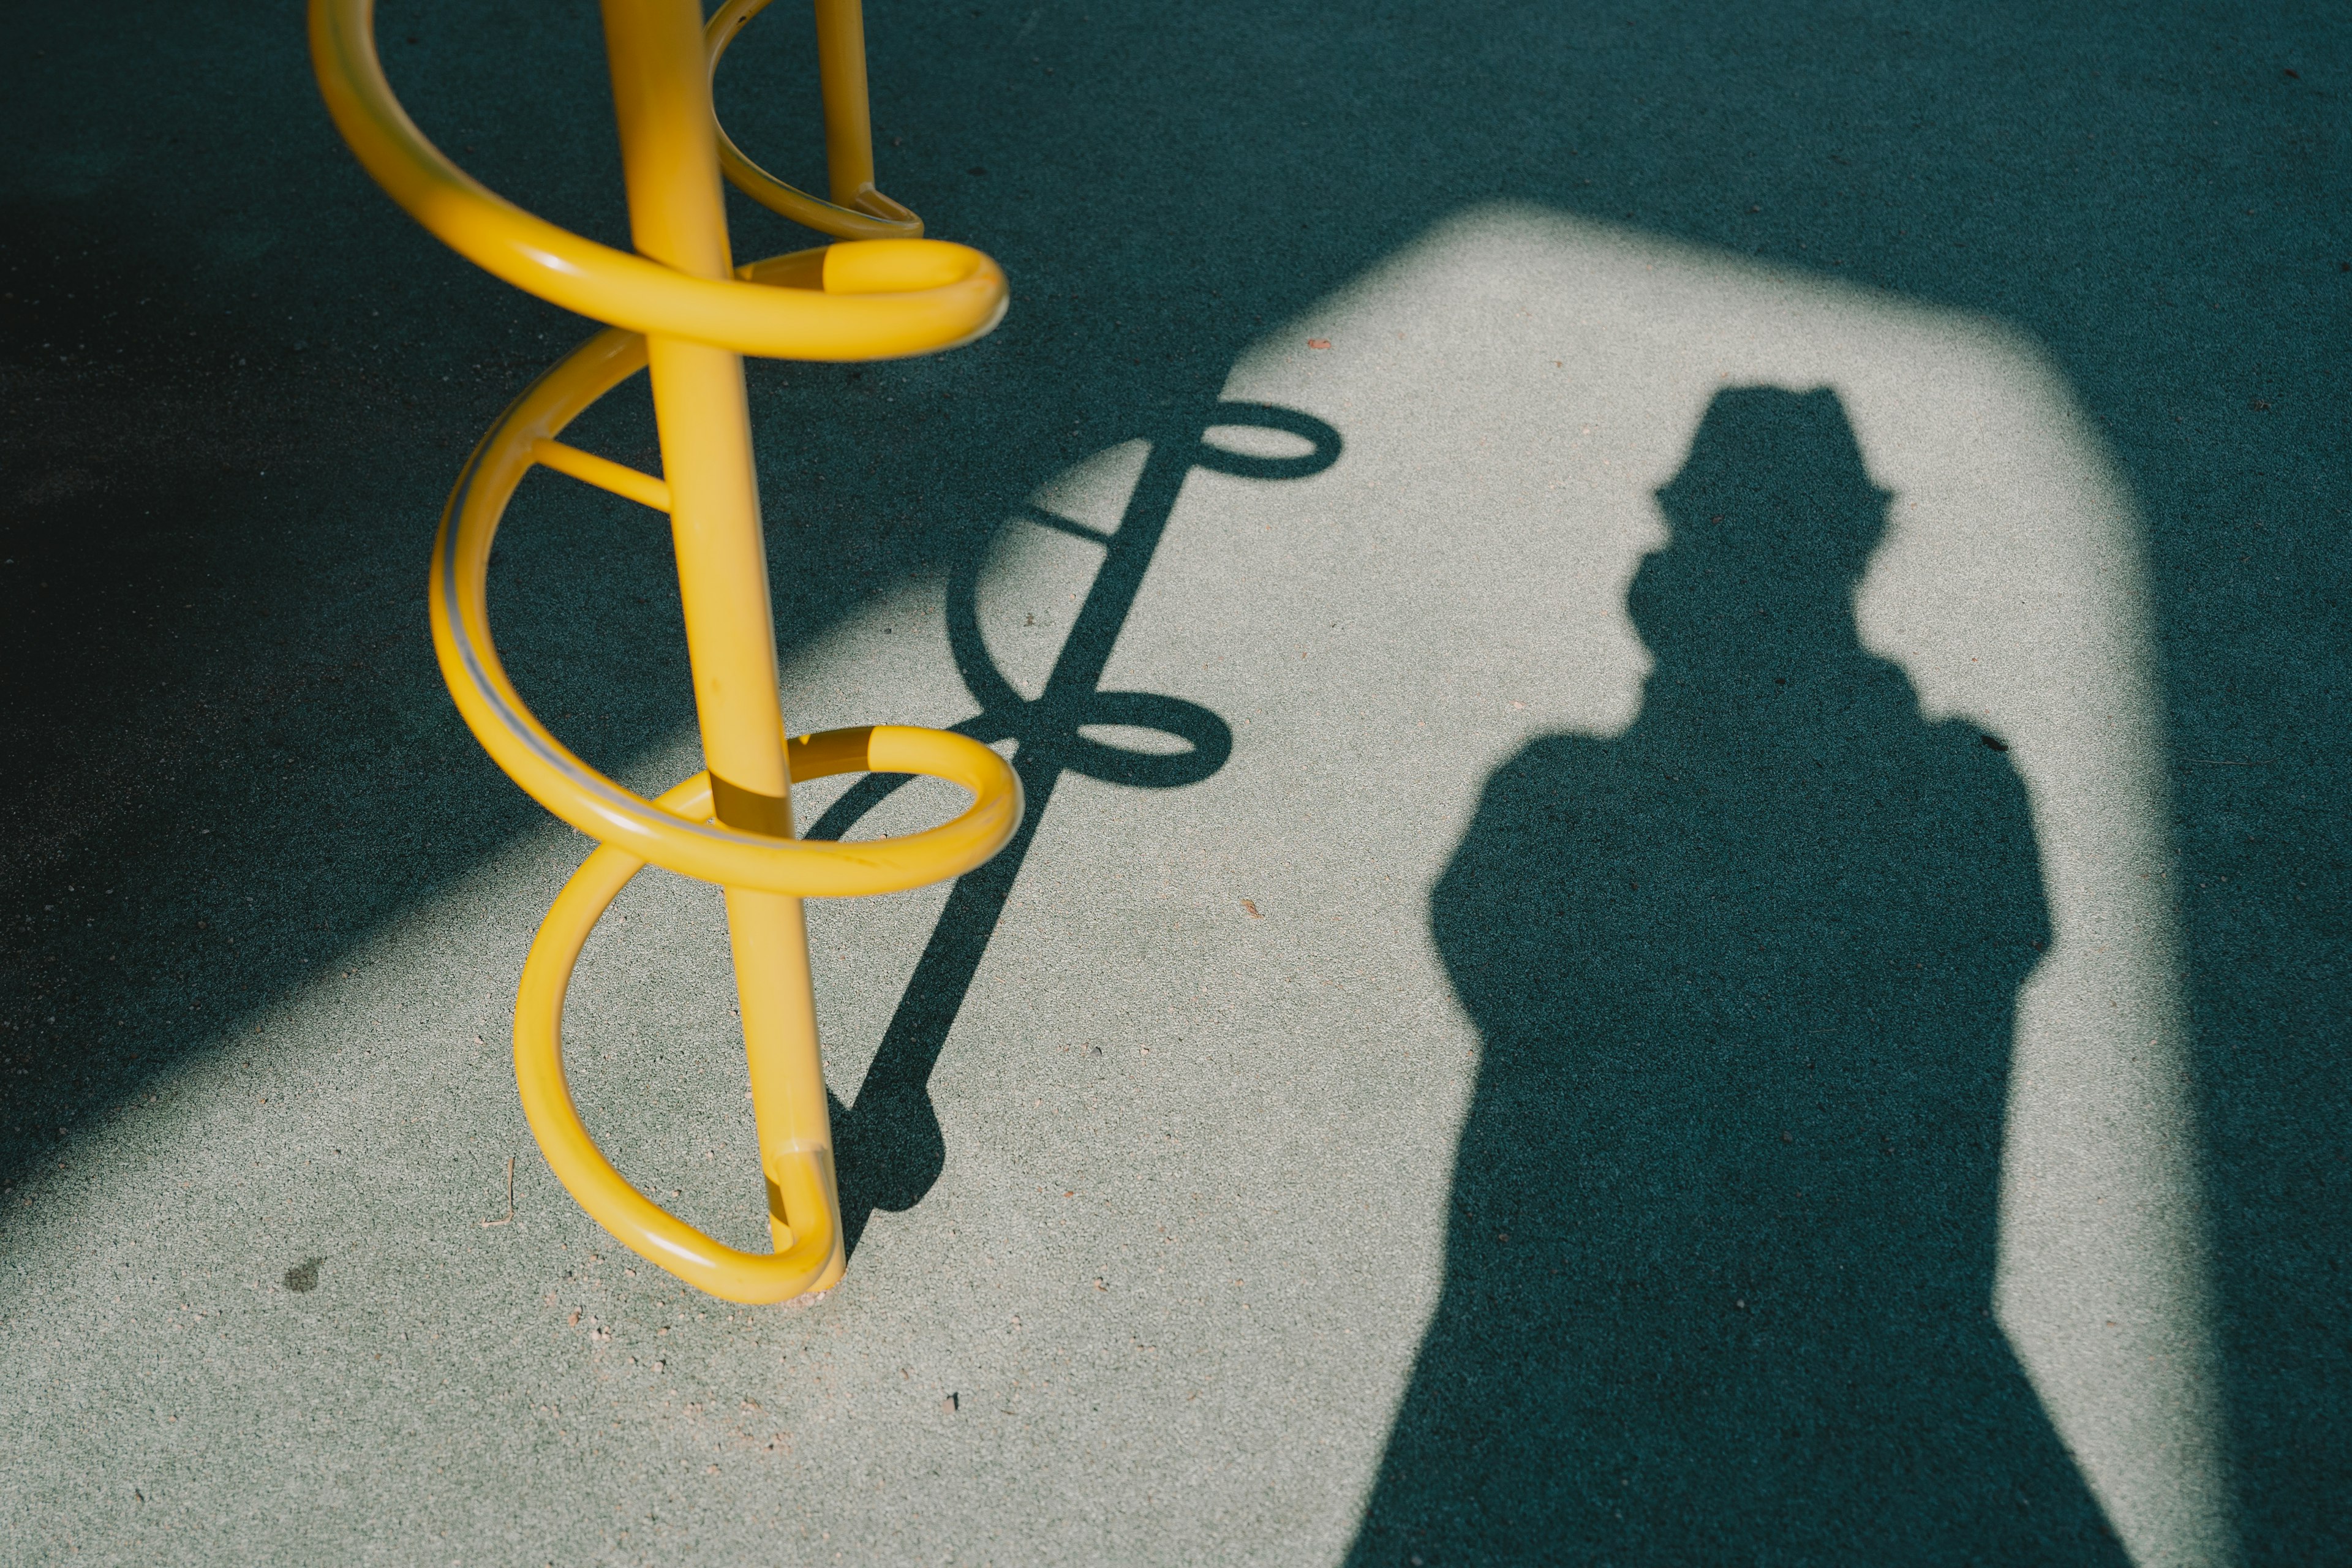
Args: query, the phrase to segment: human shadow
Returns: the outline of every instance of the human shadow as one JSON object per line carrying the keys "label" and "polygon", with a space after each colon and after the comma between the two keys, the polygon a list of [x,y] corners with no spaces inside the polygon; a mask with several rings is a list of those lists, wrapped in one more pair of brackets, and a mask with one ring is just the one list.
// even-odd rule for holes
{"label": "human shadow", "polygon": [[1454,1173],[1444,1284],[1350,1559],[1351,1563],[2126,1563],[1991,1315],[1999,1171],[2016,995],[2050,933],[2026,793],[2000,741],[1958,722],[1926,723],[1905,675],[1859,646],[1851,596],[1884,528],[1887,495],[1872,485],[1836,394],[1740,386],[1713,399],[1680,474],[1658,494],[1673,535],[1633,582],[1628,607],[1657,659],[1639,721],[1614,741],[1558,736],[1530,743],[1496,774],[1431,903],[1435,943],[1485,1048]]}

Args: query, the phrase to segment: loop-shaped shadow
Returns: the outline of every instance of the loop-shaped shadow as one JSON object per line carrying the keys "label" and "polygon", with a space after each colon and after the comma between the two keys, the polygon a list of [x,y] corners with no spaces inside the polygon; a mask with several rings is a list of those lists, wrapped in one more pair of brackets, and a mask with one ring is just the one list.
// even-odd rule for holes
{"label": "loop-shaped shadow", "polygon": [[[1031,773],[1048,766],[1129,787],[1158,789],[1183,787],[1212,777],[1230,757],[1234,741],[1230,726],[1214,711],[1190,700],[1157,693],[1107,691],[1088,694],[1081,710],[1044,712],[1045,703],[1023,700],[1008,713],[1003,708],[955,725],[950,731],[983,742],[1015,740]],[[835,840],[890,795],[918,775],[908,773],[867,773],[833,803],[803,837],[811,841]],[[1161,752],[1118,746],[1083,733],[1090,726],[1150,731],[1185,742],[1186,750]]]}
{"label": "loop-shaped shadow", "polygon": [[[1307,478],[1321,472],[1336,462],[1342,446],[1338,432],[1325,421],[1297,410],[1269,404],[1222,402],[1214,406],[1198,440],[1194,459],[1196,466],[1238,477],[1268,480]],[[1230,427],[1265,429],[1297,437],[1308,443],[1305,452],[1285,455],[1254,454],[1222,446],[1209,439],[1211,432]]]}
{"label": "loop-shaped shadow", "polygon": [[[1336,427],[1303,411],[1261,403],[1219,401],[1170,438],[1158,439],[1118,530],[1107,540],[1108,554],[1041,697],[1029,700],[1002,673],[985,642],[978,614],[980,581],[987,553],[986,542],[960,558],[949,576],[946,626],[958,672],[982,711],[951,730],[984,742],[1016,741],[1033,821],[1051,787],[1038,777],[1044,763],[1132,788],[1175,788],[1200,783],[1218,771],[1232,753],[1233,733],[1222,717],[1197,704],[1162,694],[1099,691],[1095,688],[1134,600],[1186,473],[1195,467],[1247,479],[1285,480],[1313,477],[1336,464],[1344,444]],[[807,831],[809,839],[838,839],[912,775],[871,774],[840,796]],[[1153,730],[1187,742],[1188,750],[1165,753],[1118,747],[1081,733],[1086,725]],[[1306,442],[1302,452],[1269,455],[1240,451],[1210,439],[1214,431],[1234,428],[1272,430]]]}
{"label": "loop-shaped shadow", "polygon": [[[1108,691],[1092,694],[1086,710],[1042,742],[1058,750],[1053,760],[1062,767],[1109,783],[1134,787],[1162,789],[1187,786],[1214,774],[1230,756],[1233,746],[1232,730],[1219,715],[1201,705],[1163,694]],[[1156,752],[1119,747],[1083,733],[1084,726],[1115,726],[1156,731],[1188,742],[1187,751]]]}

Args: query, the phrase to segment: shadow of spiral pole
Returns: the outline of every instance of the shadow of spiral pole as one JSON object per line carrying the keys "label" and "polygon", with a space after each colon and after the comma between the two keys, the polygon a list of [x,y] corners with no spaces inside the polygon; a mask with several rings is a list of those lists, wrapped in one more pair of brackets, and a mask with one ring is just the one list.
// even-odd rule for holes
{"label": "shadow of spiral pole", "polygon": [[[943,1168],[946,1148],[927,1085],[1060,779],[1068,772],[1129,787],[1164,789],[1196,784],[1219,771],[1233,750],[1231,728],[1208,708],[1163,694],[1101,690],[1098,686],[1188,476],[1194,468],[1265,480],[1307,478],[1331,467],[1342,447],[1338,430],[1306,413],[1260,403],[1218,402],[1152,435],[1150,455],[1116,530],[1107,533],[1059,518],[1037,520],[1099,543],[1106,553],[1039,697],[1027,699],[997,669],[978,619],[978,589],[988,544],[985,539],[956,565],[948,584],[946,623],[956,668],[982,711],[952,730],[985,743],[1011,740],[1028,809],[1013,838],[987,864],[957,880],[853,1104],[834,1108],[845,1241],[854,1249],[873,1210],[908,1210],[929,1192]],[[851,788],[811,826],[810,839],[836,839],[912,775],[873,774]],[[1154,730],[1184,742],[1189,750],[1167,752],[1128,750],[1086,736],[1082,726],[1115,726]],[[1305,442],[1296,454],[1264,457],[1217,444],[1211,433],[1230,428],[1268,432]]]}

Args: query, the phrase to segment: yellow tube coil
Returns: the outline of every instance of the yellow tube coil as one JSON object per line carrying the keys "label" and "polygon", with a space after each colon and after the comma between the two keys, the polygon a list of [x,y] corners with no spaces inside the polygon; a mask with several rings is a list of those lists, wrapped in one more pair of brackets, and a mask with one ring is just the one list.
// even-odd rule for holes
{"label": "yellow tube coil", "polygon": [[[1022,786],[1005,762],[981,743],[943,731],[887,725],[784,738],[739,354],[844,362],[940,352],[985,334],[1003,315],[1008,290],[996,263],[970,247],[923,238],[920,219],[875,189],[858,0],[815,0],[833,200],[812,197],[758,168],[716,126],[709,84],[727,45],[768,0],[730,0],[704,25],[695,0],[604,0],[637,255],[593,243],[520,210],[455,167],[416,128],[388,88],[373,45],[372,0],[310,0],[312,63],[333,120],[366,170],[423,226],[479,267],[541,298],[611,325],[549,370],[502,415],[464,467],[436,537],[428,595],[436,658],[465,721],[500,767],[549,811],[601,843],[557,898],[526,960],[517,1000],[515,1061],[524,1111],[554,1172],[590,1214],[633,1250],[708,1292],[742,1303],[783,1300],[832,1287],[845,1262],[800,899],[895,892],[964,874],[997,853],[1021,823]],[[725,888],[774,1251],[751,1254],[714,1241],[638,1194],[604,1156],[578,1114],[563,1074],[561,1029],[566,987],[586,940],[617,892],[647,863]],[[526,706],[500,663],[488,626],[486,577],[492,543],[510,498],[533,466],[540,465],[671,514],[708,771],[648,801],[599,773],[563,745]],[[790,784],[854,771],[929,774],[961,785],[973,799],[962,814],[928,832],[844,845],[793,837]],[[562,442],[562,431],[602,395],[650,364],[667,476],[653,476]],[[733,268],[716,189],[721,174],[765,205],[844,242]]]}

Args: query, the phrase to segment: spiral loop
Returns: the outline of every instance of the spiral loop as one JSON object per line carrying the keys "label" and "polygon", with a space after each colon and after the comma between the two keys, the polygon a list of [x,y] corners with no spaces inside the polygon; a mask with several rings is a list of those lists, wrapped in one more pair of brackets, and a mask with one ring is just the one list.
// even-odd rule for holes
{"label": "spiral loop", "polygon": [[[313,0],[310,15],[313,62],[331,116],[360,162],[394,200],[445,243],[493,275],[575,313],[636,331],[686,339],[758,356],[824,361],[864,361],[941,352],[984,335],[1000,321],[1010,298],[1003,276],[992,259],[967,247],[904,237],[861,239],[827,248],[817,272],[779,273],[782,257],[741,271],[767,270],[773,283],[700,278],[572,234],[506,201],[457,167],[415,126],[385,81],[373,34],[373,0]],[[867,245],[887,246],[888,251],[836,258]]]}
{"label": "spiral loop", "polygon": [[[781,838],[684,817],[636,795],[592,767],[550,732],[516,691],[497,653],[488,622],[487,571],[493,543],[509,501],[542,449],[604,394],[645,367],[645,339],[614,329],[597,335],[545,374],[509,408],[469,459],[454,489],[436,547],[429,596],[433,636],[443,676],[468,727],[501,768],[541,805],[581,832],[654,865],[697,879],[793,896],[854,897],[904,890],[959,875],[982,862],[1009,837],[1022,810],[1018,781],[1001,759],[977,742],[950,732],[894,726],[872,729],[866,767],[874,772],[922,773],[943,778],[973,793],[973,805],[941,827],[901,837],[839,844]],[[814,738],[801,736],[790,749],[798,755]]]}
{"label": "spiral loop", "polygon": [[[692,0],[605,0],[625,153],[676,172],[713,167],[775,210],[842,242],[733,268],[702,269],[602,247],[513,206],[453,165],[415,127],[385,82],[373,37],[373,0],[310,0],[313,65],[334,122],[371,175],[423,226],[489,272],[550,301],[611,325],[543,374],[502,416],[467,461],[435,546],[429,601],[436,654],[457,706],[491,757],[539,803],[601,844],[558,897],[526,962],[516,1008],[516,1068],[526,1113],[551,1169],[615,1237],[712,1293],[742,1302],[773,1301],[831,1287],[844,1251],[797,900],[909,889],[982,865],[1012,837],[1024,814],[1022,784],[1004,760],[961,733],[878,725],[782,740],[782,771],[793,781],[861,771],[931,775],[959,784],[973,797],[952,821],[909,836],[843,844],[791,837],[786,801],[702,773],[652,801],[604,776],[555,739],[506,676],[488,629],[486,574],[500,520],[533,465],[546,466],[672,514],[680,530],[682,582],[698,665],[712,647],[761,670],[772,690],[773,631],[761,588],[753,626],[739,585],[709,562],[761,560],[747,444],[679,440],[690,458],[666,479],[566,446],[559,437],[593,403],[641,369],[658,343],[689,393],[685,419],[661,413],[666,456],[682,430],[700,436],[710,408],[740,419],[740,367],[709,350],[806,360],[875,360],[956,347],[992,329],[1007,306],[1005,279],[993,260],[969,247],[921,237],[921,220],[874,189],[857,0],[816,0],[835,200],[828,203],[780,182],[736,149],[709,112],[708,87],[727,45],[768,0],[729,0],[699,33],[688,61],[678,48],[679,5]],[[562,1016],[576,958],[612,899],[646,863],[726,887],[731,921],[784,935],[803,949],[797,979],[738,930],[738,961],[775,1252],[763,1257],[723,1246],[668,1214],[629,1185],[598,1150],[573,1106],[562,1066]],[[725,256],[723,213],[658,185],[646,196],[632,166],[632,215],[669,255]],[[704,692],[705,739],[731,724],[730,744],[756,761],[761,743],[756,702],[715,716]],[[691,512],[712,628],[698,634],[685,543]],[[754,805],[750,822],[713,809],[729,790]]]}

